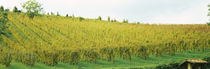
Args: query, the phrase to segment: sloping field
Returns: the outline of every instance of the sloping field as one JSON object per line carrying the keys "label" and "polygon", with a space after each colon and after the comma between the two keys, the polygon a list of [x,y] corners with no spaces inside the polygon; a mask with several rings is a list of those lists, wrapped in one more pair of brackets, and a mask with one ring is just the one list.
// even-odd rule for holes
{"label": "sloping field", "polygon": [[[35,62],[41,63],[46,65],[53,66],[60,65],[57,63],[64,63],[75,66],[81,62],[87,61],[87,62],[95,65],[102,60],[107,62],[111,64],[120,61],[135,61],[132,59],[145,60],[150,60],[153,58],[149,55],[156,56],[161,56],[166,54],[173,56],[177,53],[181,53],[185,51],[191,51],[195,52],[197,51],[201,51],[205,52],[210,46],[210,31],[209,26],[200,24],[194,25],[160,25],[138,24],[131,24],[116,22],[112,22],[102,21],[94,19],[86,19],[79,17],[65,17],[61,16],[45,15],[31,19],[23,13],[18,13],[20,14],[10,12],[8,16],[9,20],[8,24],[11,35],[4,36],[4,35],[1,36],[3,40],[1,48],[3,53],[10,53],[13,61],[18,62],[18,64],[14,63],[11,65],[16,65],[22,63],[30,66],[34,66]],[[2,56],[7,56],[6,54]]]}

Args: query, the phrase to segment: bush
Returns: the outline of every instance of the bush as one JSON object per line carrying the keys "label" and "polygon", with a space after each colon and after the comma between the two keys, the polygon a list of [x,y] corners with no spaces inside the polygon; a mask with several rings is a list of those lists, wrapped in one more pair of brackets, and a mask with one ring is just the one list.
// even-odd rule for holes
{"label": "bush", "polygon": [[207,25],[210,26],[210,22],[208,22]]}
{"label": "bush", "polygon": [[85,18],[81,17],[79,17],[79,21],[85,20]]}

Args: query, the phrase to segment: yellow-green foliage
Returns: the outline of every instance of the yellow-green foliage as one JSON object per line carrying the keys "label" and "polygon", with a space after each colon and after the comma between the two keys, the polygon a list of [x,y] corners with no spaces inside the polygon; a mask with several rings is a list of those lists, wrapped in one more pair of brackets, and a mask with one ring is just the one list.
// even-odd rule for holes
{"label": "yellow-green foliage", "polygon": [[5,50],[1,49],[0,50],[0,56],[1,54],[0,59],[0,64],[2,64],[6,66],[7,68],[9,66],[12,60],[12,58],[11,53],[7,50],[3,49]]}
{"label": "yellow-green foliage", "polygon": [[12,34],[12,38],[10,38],[3,36],[2,37],[7,46],[7,48],[14,52],[12,55],[15,58],[12,60],[19,61],[15,60],[21,55],[16,55],[19,53],[26,53],[28,56],[21,59],[22,61],[29,60],[33,63],[22,62],[32,66],[34,61],[35,60],[44,63],[53,67],[58,61],[71,64],[76,64],[80,61],[84,61],[95,62],[99,59],[105,59],[109,61],[114,61],[114,57],[121,57],[128,60],[132,60],[131,56],[134,55],[147,59],[149,55],[155,55],[159,56],[163,53],[168,53],[169,55],[173,55],[177,52],[182,52],[186,50],[197,50],[201,51],[206,49],[210,47],[210,35],[209,37],[210,31],[209,26],[200,24],[196,25],[160,25],[138,24],[132,24],[113,22],[102,21],[94,19],[83,19],[75,17],[74,18],[58,16],[50,15],[36,16],[32,19],[31,19],[23,13],[19,14],[13,13],[9,13],[8,16],[10,25],[9,29]]}

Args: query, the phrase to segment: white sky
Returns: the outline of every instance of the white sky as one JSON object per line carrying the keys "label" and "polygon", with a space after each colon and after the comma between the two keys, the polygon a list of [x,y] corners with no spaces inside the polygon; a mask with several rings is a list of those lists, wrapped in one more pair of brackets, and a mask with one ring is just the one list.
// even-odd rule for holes
{"label": "white sky", "polygon": [[[117,19],[117,20],[121,21],[124,19],[128,19],[130,23],[131,22],[137,22],[165,24],[203,24],[207,22],[208,21],[207,12],[208,14],[208,9],[207,5],[210,4],[210,0],[36,0],[39,2],[44,5],[43,6],[45,12],[54,12],[54,13],[58,12],[62,15],[66,15],[67,13],[70,15],[74,14],[76,16],[81,16],[87,18],[96,18],[101,15],[103,20],[107,20],[107,17],[110,16],[112,20],[113,19]],[[2,5],[7,8],[11,9],[15,6],[16,6],[20,9],[21,8],[21,4],[29,0],[0,0],[0,5]]]}

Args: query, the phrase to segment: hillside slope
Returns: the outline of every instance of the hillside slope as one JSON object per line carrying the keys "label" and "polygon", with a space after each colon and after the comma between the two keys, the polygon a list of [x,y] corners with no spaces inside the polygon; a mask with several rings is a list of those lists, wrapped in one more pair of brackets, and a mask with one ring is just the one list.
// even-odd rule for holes
{"label": "hillside slope", "polygon": [[23,13],[11,13],[10,11],[8,17],[10,21],[8,23],[11,34],[9,37],[2,35],[3,41],[4,46],[0,46],[3,51],[11,53],[12,57],[12,60],[25,64],[32,65],[36,62],[43,63],[50,66],[54,66],[59,62],[66,63],[74,65],[81,61],[86,61],[90,62],[95,63],[99,60],[106,60],[111,62],[115,62],[115,58],[122,58],[125,60],[132,60],[132,56],[141,57],[146,60],[146,59],[150,58],[149,55],[161,56],[163,54],[174,55],[178,52],[182,52],[190,50],[193,51],[204,51],[210,47],[210,30],[207,25],[160,25],[138,24],[131,24],[115,22],[111,22],[103,21],[92,19],[82,19],[78,17],[67,17],[50,15],[46,15],[39,17],[35,17],[31,19]]}

